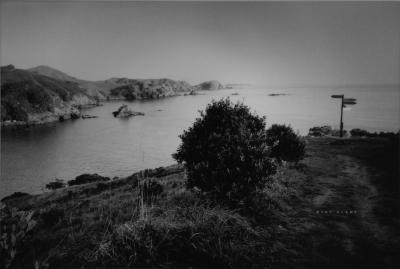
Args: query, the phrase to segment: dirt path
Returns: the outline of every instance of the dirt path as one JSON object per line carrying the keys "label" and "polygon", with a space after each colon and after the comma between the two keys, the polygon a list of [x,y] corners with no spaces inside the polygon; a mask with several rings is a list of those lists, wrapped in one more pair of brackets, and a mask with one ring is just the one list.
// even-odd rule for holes
{"label": "dirt path", "polygon": [[345,264],[350,261],[359,263],[367,262],[366,267],[371,267],[382,264],[387,265],[396,264],[391,253],[388,258],[386,253],[395,251],[390,249],[392,243],[397,244],[398,240],[390,229],[381,223],[375,212],[379,207],[378,203],[381,195],[372,181],[373,175],[364,162],[349,153],[348,149],[338,147],[326,146],[327,151],[323,152],[311,149],[311,154],[306,160],[307,169],[306,173],[312,182],[314,192],[309,193],[308,197],[314,209],[315,214],[313,218],[314,225],[310,232],[313,242],[313,249],[328,261],[341,261]]}

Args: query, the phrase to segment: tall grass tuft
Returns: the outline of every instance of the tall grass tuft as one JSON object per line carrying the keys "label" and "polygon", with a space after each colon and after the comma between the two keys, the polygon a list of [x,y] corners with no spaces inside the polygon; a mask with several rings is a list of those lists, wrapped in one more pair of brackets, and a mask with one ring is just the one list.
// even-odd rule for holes
{"label": "tall grass tuft", "polygon": [[134,266],[144,267],[155,266],[187,266],[195,264],[199,266],[216,266],[226,267],[249,266],[262,259],[266,259],[267,241],[262,233],[251,227],[247,220],[233,211],[216,206],[211,206],[206,203],[199,203],[199,199],[191,192],[185,191],[169,197],[165,203],[150,206],[143,202],[143,212],[138,219],[120,224],[115,226],[108,239],[99,243],[95,252],[97,256],[97,262],[104,265],[129,267]]}

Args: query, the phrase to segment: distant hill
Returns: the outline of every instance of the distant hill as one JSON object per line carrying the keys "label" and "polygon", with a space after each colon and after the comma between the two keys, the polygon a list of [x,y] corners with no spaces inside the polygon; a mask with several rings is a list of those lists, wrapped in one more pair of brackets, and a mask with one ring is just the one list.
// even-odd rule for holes
{"label": "distant hill", "polygon": [[222,89],[225,87],[219,82],[214,80],[212,81],[207,81],[197,85],[195,87],[196,90],[215,90]]}
{"label": "distant hill", "polygon": [[83,89],[87,94],[96,98],[100,100],[105,100],[109,94],[110,89],[120,86],[120,85],[112,83],[108,83],[107,81],[89,81],[76,78],[69,75],[56,69],[50,67],[48,66],[43,65],[32,68],[26,70],[37,74],[47,76],[52,78],[64,81],[69,81],[77,83],[79,87]]}
{"label": "distant hill", "polygon": [[12,65],[1,67],[1,122],[15,121],[27,123],[40,123],[53,121],[61,119],[67,119],[74,115],[79,114],[78,106],[95,105],[97,102],[93,97],[88,95],[85,90],[81,89],[76,82],[57,79],[26,70],[17,69]]}
{"label": "distant hill", "polygon": [[89,81],[76,78],[56,69],[43,65],[24,70],[18,69],[11,65],[1,67],[1,122],[17,121],[31,123],[37,123],[57,120],[59,118],[70,118],[71,113],[80,113],[75,109],[80,106],[93,105],[102,100],[117,99],[133,100],[150,99],[154,99],[191,93],[197,90],[216,90],[224,87],[217,81],[209,81],[193,86],[184,81],[177,81],[165,78],[161,79],[144,79],[112,78],[100,81]]}
{"label": "distant hill", "polygon": [[101,100],[114,99],[126,99],[130,100],[139,99],[152,99],[178,95],[184,92],[190,92],[195,88],[185,81],[176,81],[169,79],[140,79],[118,78],[112,78],[100,81],[89,81],[75,78],[53,68],[46,66],[38,66],[27,70],[31,72],[61,80],[75,82],[89,95]]}
{"label": "distant hill", "polygon": [[67,81],[78,82],[79,80],[60,71],[56,69],[43,65],[42,65],[32,68],[26,70],[28,71],[37,74],[47,76],[56,79],[64,81]]}

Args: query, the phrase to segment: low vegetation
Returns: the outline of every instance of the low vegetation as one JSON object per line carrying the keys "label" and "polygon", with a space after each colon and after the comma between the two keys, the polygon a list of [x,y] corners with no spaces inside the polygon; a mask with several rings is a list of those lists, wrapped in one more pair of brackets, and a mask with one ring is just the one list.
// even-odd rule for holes
{"label": "low vegetation", "polygon": [[251,114],[249,108],[240,103],[233,104],[228,98],[218,101],[213,101],[189,129],[180,136],[182,143],[173,157],[179,162],[184,164],[188,177],[187,184],[189,188],[197,187],[201,190],[209,193],[221,201],[230,201],[237,202],[242,201],[250,196],[259,188],[263,187],[276,170],[275,162],[270,156],[269,148],[267,142],[265,128],[266,124],[264,118]]}
{"label": "low vegetation", "polygon": [[[395,138],[399,133],[398,131],[397,133],[391,132],[370,132],[362,129],[357,128],[350,130],[350,132],[346,131],[348,130],[343,130],[343,136],[348,138],[349,134],[352,137],[365,137],[369,138],[374,137]],[[318,127],[313,127],[309,129],[309,131],[308,135],[313,137],[328,136],[339,137],[340,135],[340,130],[336,129],[332,129],[332,127],[330,126],[322,126]]]}
{"label": "low vegetation", "polygon": [[397,136],[398,134],[391,132],[369,132],[365,130],[359,129],[352,129],[350,132],[351,136],[354,137],[392,137],[392,138]]}
{"label": "low vegetation", "polygon": [[[20,195],[5,200],[0,210],[2,235],[0,247],[2,268],[136,268],[140,267],[195,268],[307,268],[311,266],[332,268],[361,265],[365,268],[395,268],[399,261],[396,251],[400,246],[399,229],[400,206],[395,202],[398,197],[398,136],[387,138],[340,139],[328,137],[300,139],[290,127],[276,125],[266,130],[265,119],[252,114],[244,104],[234,104],[226,99],[211,103],[196,121],[181,137],[182,143],[174,157],[184,164],[142,171],[125,178],[108,180],[92,180],[93,176],[84,175],[79,182],[84,184],[34,196]],[[350,216],[340,212],[348,210],[358,212]],[[285,161],[295,161],[298,165],[286,165]],[[235,166],[244,170],[234,170]]]}
{"label": "low vegetation", "polygon": [[66,186],[65,182],[61,179],[55,179],[54,181],[47,184],[46,185],[46,189],[53,190],[65,187]]}
{"label": "low vegetation", "polygon": [[270,157],[276,158],[280,162],[284,161],[293,162],[297,162],[304,158],[305,152],[305,143],[303,139],[297,134],[293,130],[290,126],[274,124],[267,130],[266,136],[267,144],[270,148]]}
{"label": "low vegetation", "polygon": [[68,181],[68,185],[70,186],[77,185],[85,184],[95,182],[106,181],[110,180],[110,178],[101,176],[95,173],[96,174],[83,174],[79,176],[76,177],[75,180],[72,180]]}
{"label": "low vegetation", "polygon": [[[186,172],[179,166],[142,171],[127,178],[86,184],[36,196],[26,195],[2,201],[6,204],[1,210],[1,227],[4,240],[11,240],[12,234],[17,234],[13,257],[9,248],[1,247],[2,268],[30,268],[37,264],[38,268],[115,267],[175,267],[264,268],[309,268],[309,264],[327,266],[363,265],[364,268],[393,267],[399,261],[394,251],[399,248],[399,238],[396,234],[399,228],[399,218],[397,169],[398,153],[393,143],[399,142],[385,138],[355,139],[347,140],[346,144],[336,145],[333,138],[306,138],[307,156],[296,166],[279,166],[268,184],[253,195],[248,203],[252,206],[238,205],[235,209],[217,202],[204,192],[186,187]],[[316,214],[316,210],[335,210],[352,208],[359,210],[358,215]],[[358,185],[356,178],[366,176],[353,170],[355,165],[364,165],[372,181]],[[13,223],[24,223],[28,214],[32,214],[30,229],[12,230]],[[372,200],[368,199],[370,186],[376,186],[380,194]],[[25,217],[15,219],[16,214]],[[146,182],[150,182],[147,188],[143,187]],[[362,205],[368,205],[364,211]]]}

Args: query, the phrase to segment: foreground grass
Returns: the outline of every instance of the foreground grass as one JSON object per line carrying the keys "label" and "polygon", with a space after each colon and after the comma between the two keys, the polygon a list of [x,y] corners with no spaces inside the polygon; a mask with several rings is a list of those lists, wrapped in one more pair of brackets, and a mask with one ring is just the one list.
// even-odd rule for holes
{"label": "foreground grass", "polygon": [[[359,139],[339,140],[321,138],[307,140],[307,158],[296,167],[283,165],[269,185],[261,192],[254,196],[251,206],[232,208],[212,202],[205,194],[184,188],[185,172],[177,165],[162,170],[138,173],[124,179],[71,187],[37,196],[21,197],[6,201],[7,206],[2,208],[2,242],[8,242],[8,246],[1,248],[1,259],[4,265],[14,268],[28,268],[123,267],[185,267],[282,268],[337,267],[361,265],[365,267],[396,267],[399,261],[396,252],[399,248],[398,172],[397,168],[398,152],[386,139]],[[162,185],[162,192],[144,192],[141,186],[150,180]]]}

